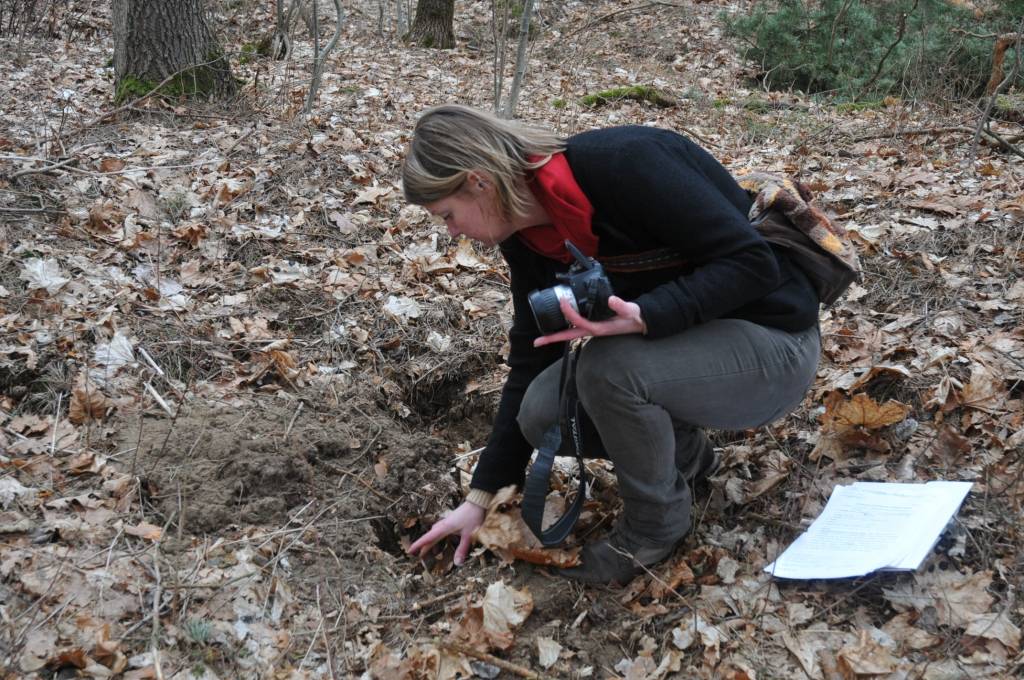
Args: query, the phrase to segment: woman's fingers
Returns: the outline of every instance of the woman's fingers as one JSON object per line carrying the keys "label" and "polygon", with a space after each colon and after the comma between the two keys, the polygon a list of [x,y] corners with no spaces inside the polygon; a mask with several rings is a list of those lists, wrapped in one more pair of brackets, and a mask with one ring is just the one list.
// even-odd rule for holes
{"label": "woman's fingers", "polygon": [[564,299],[560,300],[560,308],[566,319],[572,326],[568,329],[537,338],[534,342],[535,347],[571,340],[582,337],[625,334],[645,332],[639,306],[612,295],[608,302],[610,310],[615,313],[614,317],[601,321],[590,321],[582,316]]}
{"label": "woman's fingers", "polygon": [[535,347],[571,340],[589,335],[589,333],[584,330],[576,328],[573,328],[536,338],[534,342]]}
{"label": "woman's fingers", "polygon": [[456,549],[453,560],[456,566],[461,566],[466,559],[470,550],[472,543],[472,529],[464,529],[460,537],[460,541],[458,546]]}
{"label": "woman's fingers", "polygon": [[572,326],[579,328],[586,329],[591,322],[588,321],[582,316],[578,312],[566,299],[560,297],[560,308],[563,314]]}
{"label": "woman's fingers", "polygon": [[414,542],[408,549],[408,553],[422,557],[437,541],[451,533],[446,524],[443,520],[434,524],[429,531]]}

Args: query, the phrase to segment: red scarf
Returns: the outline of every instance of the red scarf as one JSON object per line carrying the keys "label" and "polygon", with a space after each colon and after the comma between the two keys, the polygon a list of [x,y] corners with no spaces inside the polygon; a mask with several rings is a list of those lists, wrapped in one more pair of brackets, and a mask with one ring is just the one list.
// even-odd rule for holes
{"label": "red scarf", "polygon": [[529,187],[551,218],[551,224],[531,227],[520,230],[518,234],[528,247],[545,257],[568,263],[574,259],[564,246],[564,241],[569,240],[586,255],[590,257],[597,256],[598,238],[593,232],[591,222],[594,210],[591,204],[575,180],[563,152],[553,155],[547,163],[534,171]]}

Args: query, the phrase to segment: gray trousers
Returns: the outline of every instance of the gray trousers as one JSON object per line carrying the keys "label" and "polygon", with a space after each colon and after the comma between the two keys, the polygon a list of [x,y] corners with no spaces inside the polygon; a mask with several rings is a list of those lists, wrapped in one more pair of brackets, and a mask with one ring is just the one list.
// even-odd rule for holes
{"label": "gray trousers", "polygon": [[[582,348],[577,369],[578,396],[591,421],[584,424],[584,440],[590,456],[612,459],[624,507],[622,520],[631,537],[657,544],[679,540],[690,528],[692,499],[690,481],[713,453],[703,428],[735,430],[762,426],[788,413],[798,405],[814,379],[821,350],[818,326],[794,334],[736,319],[718,319],[670,337],[652,340],[633,334],[590,339]],[[517,419],[524,436],[536,447],[547,430],[557,422],[561,360],[543,371],[528,387]]]}

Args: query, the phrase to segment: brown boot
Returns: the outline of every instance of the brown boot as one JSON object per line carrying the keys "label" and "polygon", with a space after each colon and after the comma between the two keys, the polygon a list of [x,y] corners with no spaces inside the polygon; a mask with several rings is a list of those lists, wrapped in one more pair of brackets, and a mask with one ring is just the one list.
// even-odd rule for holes
{"label": "brown boot", "polygon": [[603,541],[585,544],[581,553],[582,564],[577,567],[567,568],[559,570],[560,575],[573,580],[594,584],[626,584],[649,567],[667,558],[678,544],[678,540],[660,543],[637,537],[630,537],[620,522]]}

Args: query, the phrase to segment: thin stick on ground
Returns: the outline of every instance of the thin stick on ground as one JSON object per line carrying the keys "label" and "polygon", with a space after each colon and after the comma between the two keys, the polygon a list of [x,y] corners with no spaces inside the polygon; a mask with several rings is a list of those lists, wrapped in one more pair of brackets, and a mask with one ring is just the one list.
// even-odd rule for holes
{"label": "thin stick on ground", "polygon": [[[876,133],[854,137],[849,140],[853,143],[873,140],[924,135],[934,135],[955,132],[974,135],[978,130],[964,125],[949,126],[906,130],[895,130],[883,133]],[[1001,148],[1024,158],[1024,152],[1015,146],[1007,139],[989,129],[981,129],[980,134]]]}
{"label": "thin stick on ground", "polygon": [[436,644],[443,649],[477,659],[486,663],[524,678],[539,680],[544,677],[537,673],[525,667],[506,661],[487,653],[478,651],[469,647],[455,642],[447,641],[441,641]]}
{"label": "thin stick on ground", "polygon": [[324,629],[325,620],[321,604],[320,591],[319,585],[316,586],[316,597],[317,611],[321,621],[321,630],[323,645],[324,643],[327,665],[329,674],[332,680],[335,680],[336,676],[334,670],[334,663],[330,642]]}

